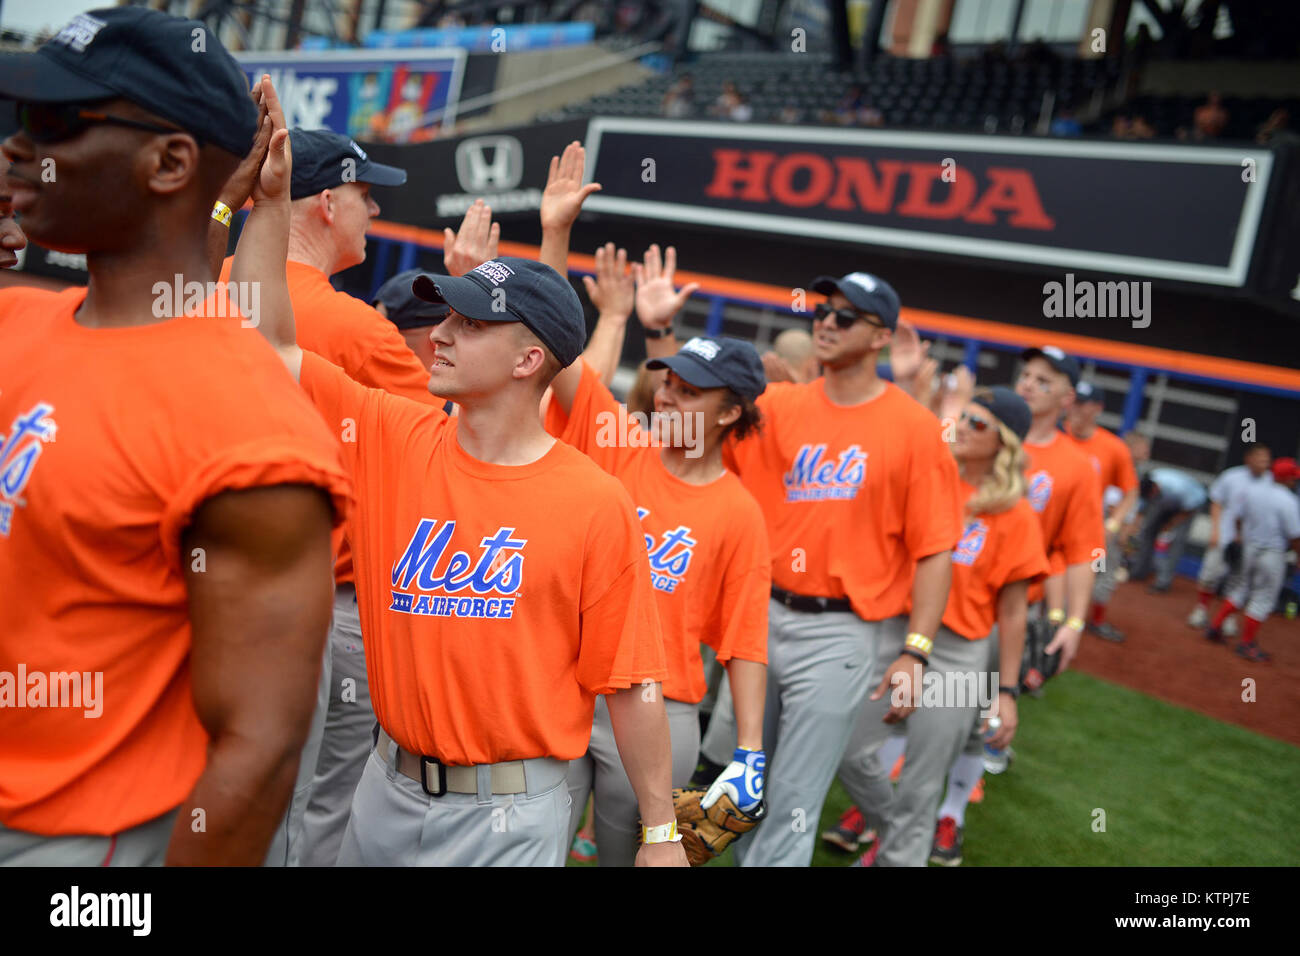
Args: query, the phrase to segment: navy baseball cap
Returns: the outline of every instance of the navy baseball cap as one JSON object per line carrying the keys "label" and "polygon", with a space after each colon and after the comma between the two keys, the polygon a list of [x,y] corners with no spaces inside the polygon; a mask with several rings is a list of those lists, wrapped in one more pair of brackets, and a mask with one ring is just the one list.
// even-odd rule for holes
{"label": "navy baseball cap", "polygon": [[1090,402],[1104,405],[1105,401],[1105,393],[1103,389],[1093,383],[1085,381],[1080,381],[1075,388],[1077,402],[1082,403]]}
{"label": "navy baseball cap", "polygon": [[484,263],[462,276],[420,274],[413,281],[412,290],[416,296],[429,302],[445,304],[466,317],[485,322],[519,321],[534,333],[566,368],[581,355],[586,339],[586,331],[581,302],[567,279],[548,266],[532,260],[514,257],[501,257]]}
{"label": "navy baseball cap", "polygon": [[377,292],[374,301],[385,305],[386,317],[400,330],[421,327],[436,324],[448,315],[449,309],[445,303],[433,303],[415,296],[412,290],[413,280],[423,273],[420,269],[412,269],[398,274],[386,281]]}
{"label": "navy baseball cap", "polygon": [[344,135],[325,130],[310,130],[294,129],[290,133],[293,156],[291,199],[295,200],[307,197],[349,182],[359,182],[382,186],[401,186],[407,181],[407,174],[405,170],[371,161],[365,151],[355,141]]}
{"label": "navy baseball cap", "polygon": [[690,385],[700,388],[727,387],[743,398],[753,400],[766,389],[766,378],[761,359],[757,351],[749,342],[729,337],[694,337],[685,343],[676,355],[648,361],[645,367],[649,369],[670,369]]}
{"label": "navy baseball cap", "polygon": [[1078,362],[1057,347],[1048,345],[1041,347],[1032,347],[1024,350],[1021,354],[1022,360],[1028,361],[1034,358],[1043,358],[1056,371],[1068,376],[1071,386],[1078,386],[1081,374],[1081,370]]}
{"label": "navy baseball cap", "polygon": [[1032,414],[1026,402],[1011,389],[1003,386],[995,386],[986,390],[979,390],[971,400],[987,409],[1023,441],[1032,423]]}
{"label": "navy baseball cap", "polygon": [[878,316],[888,329],[896,329],[900,308],[900,300],[895,290],[883,279],[865,272],[854,272],[841,277],[817,276],[810,287],[815,291],[829,296],[837,291],[843,294],[855,308]]}
{"label": "navy baseball cap", "polygon": [[200,21],[171,16],[142,6],[123,6],[80,13],[35,52],[0,56],[0,98],[37,103],[86,103],[121,97],[178,126],[203,143],[210,143],[242,157],[249,151],[257,130],[257,110],[250,97],[248,79],[213,31]]}

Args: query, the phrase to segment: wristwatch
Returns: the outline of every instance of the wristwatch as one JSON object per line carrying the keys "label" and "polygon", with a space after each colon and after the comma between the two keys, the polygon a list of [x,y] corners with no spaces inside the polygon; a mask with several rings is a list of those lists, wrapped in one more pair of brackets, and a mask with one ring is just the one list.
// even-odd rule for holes
{"label": "wristwatch", "polygon": [[1014,700],[1018,700],[1020,693],[1020,687],[1017,685],[1013,686],[1005,685],[999,685],[999,692],[1009,694]]}
{"label": "wristwatch", "polygon": [[651,339],[660,339],[673,335],[674,331],[671,325],[660,329],[643,328],[645,337]]}

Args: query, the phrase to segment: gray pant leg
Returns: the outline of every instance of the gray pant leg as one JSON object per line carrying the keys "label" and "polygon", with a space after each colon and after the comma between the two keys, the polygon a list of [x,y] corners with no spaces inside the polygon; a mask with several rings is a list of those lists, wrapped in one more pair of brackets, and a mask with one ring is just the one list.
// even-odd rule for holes
{"label": "gray pant leg", "polygon": [[706,692],[698,706],[699,712],[711,714],[715,706],[721,680],[726,671],[724,666],[718,662],[715,651],[709,645],[701,643],[700,650],[706,682]]}
{"label": "gray pant leg", "polygon": [[1149,501],[1146,508],[1142,525],[1138,536],[1137,553],[1131,571],[1131,579],[1141,580],[1150,575],[1154,562],[1156,540],[1162,528],[1182,508],[1177,501],[1167,496],[1162,495]]}
{"label": "gray pant leg", "polygon": [[[876,755],[880,746],[890,734],[898,730],[897,725],[884,724],[883,719],[891,707],[888,693],[878,702],[865,699],[859,709],[852,733],[838,769],[838,776],[853,802],[866,816],[869,823],[879,831],[887,822],[895,789],[889,778],[891,768],[882,766]],[[881,636],[868,684],[868,697],[883,679],[886,670],[901,652],[906,633],[907,619],[900,617],[881,622]]]}
{"label": "gray pant leg", "polygon": [[419,783],[393,771],[372,751],[357,789],[336,865],[345,866],[563,866],[569,846],[570,802],[563,769],[556,772],[551,786],[529,794],[485,795],[449,793],[439,798],[427,796]]}
{"label": "gray pant leg", "polygon": [[1272,613],[1285,582],[1286,562],[1285,553],[1280,551],[1250,548],[1243,557],[1243,562],[1248,569],[1249,581],[1249,595],[1244,608],[1245,616],[1262,622]]}
{"label": "gray pant leg", "polygon": [[729,685],[729,679],[724,669],[719,681],[714,707],[700,749],[701,755],[714,763],[725,765],[729,763],[736,747],[738,736],[734,713],[734,707]]}
{"label": "gray pant leg", "polygon": [[570,843],[580,828],[583,814],[589,797],[592,793],[594,784],[595,762],[590,750],[581,757],[569,762],[566,783],[572,804],[570,824]]}
{"label": "gray pant leg", "polygon": [[[602,867],[633,866],[638,848],[640,813],[638,803],[617,748],[605,698],[599,697],[597,703],[589,754],[593,761],[595,833],[599,863]],[[664,701],[668,717],[672,758],[672,786],[684,787],[693,773],[699,748],[698,711],[696,705],[668,699]]]}
{"label": "gray pant leg", "polygon": [[1220,545],[1206,550],[1203,556],[1200,571],[1198,575],[1197,584],[1199,590],[1214,592],[1228,573],[1228,568],[1224,556],[1224,547]]}
{"label": "gray pant leg", "polygon": [[351,801],[372,745],[372,732],[375,720],[369,696],[364,649],[354,587],[343,584],[336,593],[334,616],[330,634],[332,668],[330,694],[322,739],[303,821],[302,853],[301,864],[307,866],[333,866],[350,811]]}
{"label": "gray pant leg", "polygon": [[1100,605],[1108,604],[1117,586],[1117,582],[1115,574],[1119,564],[1122,550],[1118,535],[1107,532],[1104,545],[1105,551],[1103,566],[1101,570],[1095,574],[1095,580],[1092,596],[1093,602]]}
{"label": "gray pant leg", "polygon": [[1190,519],[1180,523],[1171,533],[1172,537],[1162,560],[1158,564],[1155,583],[1161,586],[1166,586],[1171,584],[1175,576],[1177,566],[1185,549],[1191,525]]}
{"label": "gray pant leg", "polygon": [[29,867],[126,867],[163,866],[178,810],[171,810],[149,821],[111,836],[75,835],[49,837],[9,828],[0,823],[0,866]]}
{"label": "gray pant leg", "polygon": [[321,746],[329,704],[332,666],[331,646],[328,641],[324,651],[315,709],[307,738],[301,753],[291,800],[273,836],[263,866],[300,866],[303,846],[303,822],[311,792],[311,787]]}
{"label": "gray pant leg", "polygon": [[868,683],[882,627],[881,622],[867,622],[850,613],[808,614],[792,611],[774,601],[770,605],[768,697],[764,740],[768,755],[768,774],[765,785],[769,817],[736,845],[738,861],[743,866],[807,866],[811,862],[823,803],[854,727],[858,709],[869,690]]}
{"label": "gray pant leg", "polygon": [[[881,840],[876,866],[925,866],[931,850],[937,815],[949,770],[968,738],[972,722],[978,723],[980,707],[978,698],[961,693],[945,694],[939,706],[921,706],[907,718],[908,740],[906,757]],[[932,675],[950,674],[975,675],[974,686],[992,694],[996,700],[996,681],[987,669],[988,659],[986,641],[970,641],[941,626],[926,672],[927,680],[933,680]]]}

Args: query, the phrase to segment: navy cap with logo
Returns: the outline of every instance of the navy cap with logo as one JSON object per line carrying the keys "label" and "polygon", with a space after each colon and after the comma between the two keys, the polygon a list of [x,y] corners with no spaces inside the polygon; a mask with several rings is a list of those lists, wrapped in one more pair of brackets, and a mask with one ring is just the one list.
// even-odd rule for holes
{"label": "navy cap with logo", "polygon": [[1027,403],[1011,389],[1003,386],[995,386],[989,389],[979,391],[971,398],[973,402],[986,408],[1014,433],[1022,442],[1032,425],[1032,414]]}
{"label": "navy cap with logo", "polygon": [[670,369],[690,385],[700,388],[727,387],[743,398],[753,400],[765,391],[766,378],[761,359],[756,349],[749,342],[729,337],[694,337],[685,343],[676,355],[648,361],[645,366],[649,369]]}
{"label": "navy cap with logo", "polygon": [[336,188],[348,182],[359,182],[382,186],[401,186],[407,181],[406,170],[372,161],[362,147],[348,137],[331,131],[294,129],[290,132],[293,160],[291,187],[291,199],[296,200],[317,194],[326,189]]}
{"label": "navy cap with logo", "polygon": [[1043,358],[1056,371],[1068,376],[1071,386],[1077,386],[1081,375],[1080,365],[1073,357],[1069,356],[1057,347],[1048,345],[1041,347],[1033,347],[1026,349],[1021,353],[1021,357],[1025,362],[1035,358]]}
{"label": "navy cap with logo", "polygon": [[411,269],[393,276],[380,287],[374,298],[375,303],[384,305],[387,318],[400,330],[422,327],[437,324],[449,314],[449,307],[444,303],[429,302],[416,296],[412,289],[413,280],[424,273],[418,269]]}
{"label": "navy cap with logo", "polygon": [[1105,405],[1105,394],[1103,389],[1093,383],[1085,381],[1081,381],[1076,386],[1076,400],[1080,403],[1095,403]]}
{"label": "navy cap with logo", "polygon": [[901,304],[897,293],[886,281],[866,272],[854,272],[839,278],[822,275],[814,279],[811,288],[815,291],[828,296],[837,291],[843,294],[855,308],[878,316],[888,329],[896,329]]}
{"label": "navy cap with logo", "polygon": [[199,21],[172,16],[140,6],[125,6],[80,13],[35,52],[0,56],[0,98],[37,103],[87,103],[121,97],[172,123],[204,143],[210,143],[242,157],[249,151],[257,129],[257,110],[248,94],[249,84],[244,73],[213,32]]}
{"label": "navy cap with logo", "polygon": [[483,263],[462,276],[421,274],[413,280],[412,289],[415,295],[429,302],[444,303],[461,315],[483,322],[520,322],[533,332],[564,366],[568,366],[581,355],[586,339],[586,329],[581,302],[569,282],[552,268],[536,261],[514,257],[503,257]]}

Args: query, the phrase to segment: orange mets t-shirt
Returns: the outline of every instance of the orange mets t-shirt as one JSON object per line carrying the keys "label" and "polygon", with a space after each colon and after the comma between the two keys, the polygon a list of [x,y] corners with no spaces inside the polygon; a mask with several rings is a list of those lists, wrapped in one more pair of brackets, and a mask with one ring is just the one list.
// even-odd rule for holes
{"label": "orange mets t-shirt", "polygon": [[402,748],[458,766],[547,756],[573,760],[587,751],[596,695],[667,677],[645,546],[632,503],[623,487],[580,452],[559,441],[539,460],[523,466],[498,466],[472,458],[457,443],[457,422],[439,408],[359,385],[321,357],[305,351],[300,383],[327,420],[354,419],[356,441],[342,443],[345,461],[354,475],[357,501],[350,527],[372,705],[380,723]]}
{"label": "orange mets t-shirt", "polygon": [[[986,513],[968,517],[961,539],[952,554],[952,583],[942,620],[944,625],[966,639],[976,640],[988,637],[996,621],[998,594],[1004,586],[1022,580],[1039,581],[1050,572],[1042,540],[1039,520],[1026,499],[1021,498],[1008,510],[994,514]],[[959,478],[960,499],[964,504],[977,490]]]}
{"label": "orange mets t-shirt", "polygon": [[658,447],[650,447],[650,436],[632,420],[626,430],[619,429],[627,414],[590,365],[583,361],[581,381],[569,415],[553,400],[545,413],[547,430],[586,454],[621,481],[629,493],[640,517],[661,624],[668,670],[662,689],[666,698],[697,704],[708,691],[699,649],[701,641],[715,650],[720,663],[737,658],[766,664],[770,583],[770,550],[760,508],[733,473],[727,472],[706,486],[688,483],[670,473],[662,463]]}
{"label": "orange mets t-shirt", "polygon": [[1088,439],[1080,439],[1067,430],[1063,432],[1091,459],[1099,479],[1100,487],[1103,494],[1108,487],[1117,487],[1124,495],[1138,487],[1138,480],[1131,453],[1126,443],[1116,435],[1098,425]]}
{"label": "orange mets t-shirt", "polygon": [[[1054,432],[1052,441],[1045,444],[1024,443],[1023,447],[1028,458],[1026,498],[1040,519],[1044,544],[1050,556],[1053,575],[1062,573],[1067,566],[1094,560],[1096,551],[1104,548],[1104,530],[1101,486],[1091,460],[1076,443],[1059,432]],[[1044,593],[1040,583],[1031,587],[1030,602],[1040,601]]]}
{"label": "orange mets t-shirt", "polygon": [[849,599],[855,612],[865,620],[883,620],[906,611],[916,560],[954,548],[962,533],[961,510],[956,488],[957,468],[934,416],[891,382],[871,401],[848,407],[832,404],[820,378],[808,384],[775,383],[756,401],[765,419],[761,432],[724,448],[725,459],[757,501],[765,516],[772,550],[772,575],[775,586],[802,595]]}
{"label": "orange mets t-shirt", "polygon": [[[286,271],[295,322],[297,343],[304,349],[311,350],[345,371],[349,376],[363,385],[378,388],[428,404],[441,406],[444,402],[428,392],[429,372],[410,349],[396,327],[367,303],[332,286],[327,275],[312,265],[288,260]],[[335,578],[338,583],[353,582],[352,552],[345,539],[336,561]],[[327,421],[327,425],[337,437],[346,440],[349,427],[347,422]],[[221,280],[228,282],[233,258],[229,256],[223,264]]]}
{"label": "orange mets t-shirt", "polygon": [[341,523],[350,488],[335,439],[259,333],[227,317],[180,318],[129,328],[86,328],[73,319],[87,291],[84,287],[46,297],[0,295],[0,604],[0,824],[42,835],[111,834],[155,818],[184,802],[205,767],[208,739],[194,708],[190,671],[191,633],[184,572],[195,558],[181,550],[181,535],[204,500],[226,491],[290,483],[312,484],[329,493]]}

